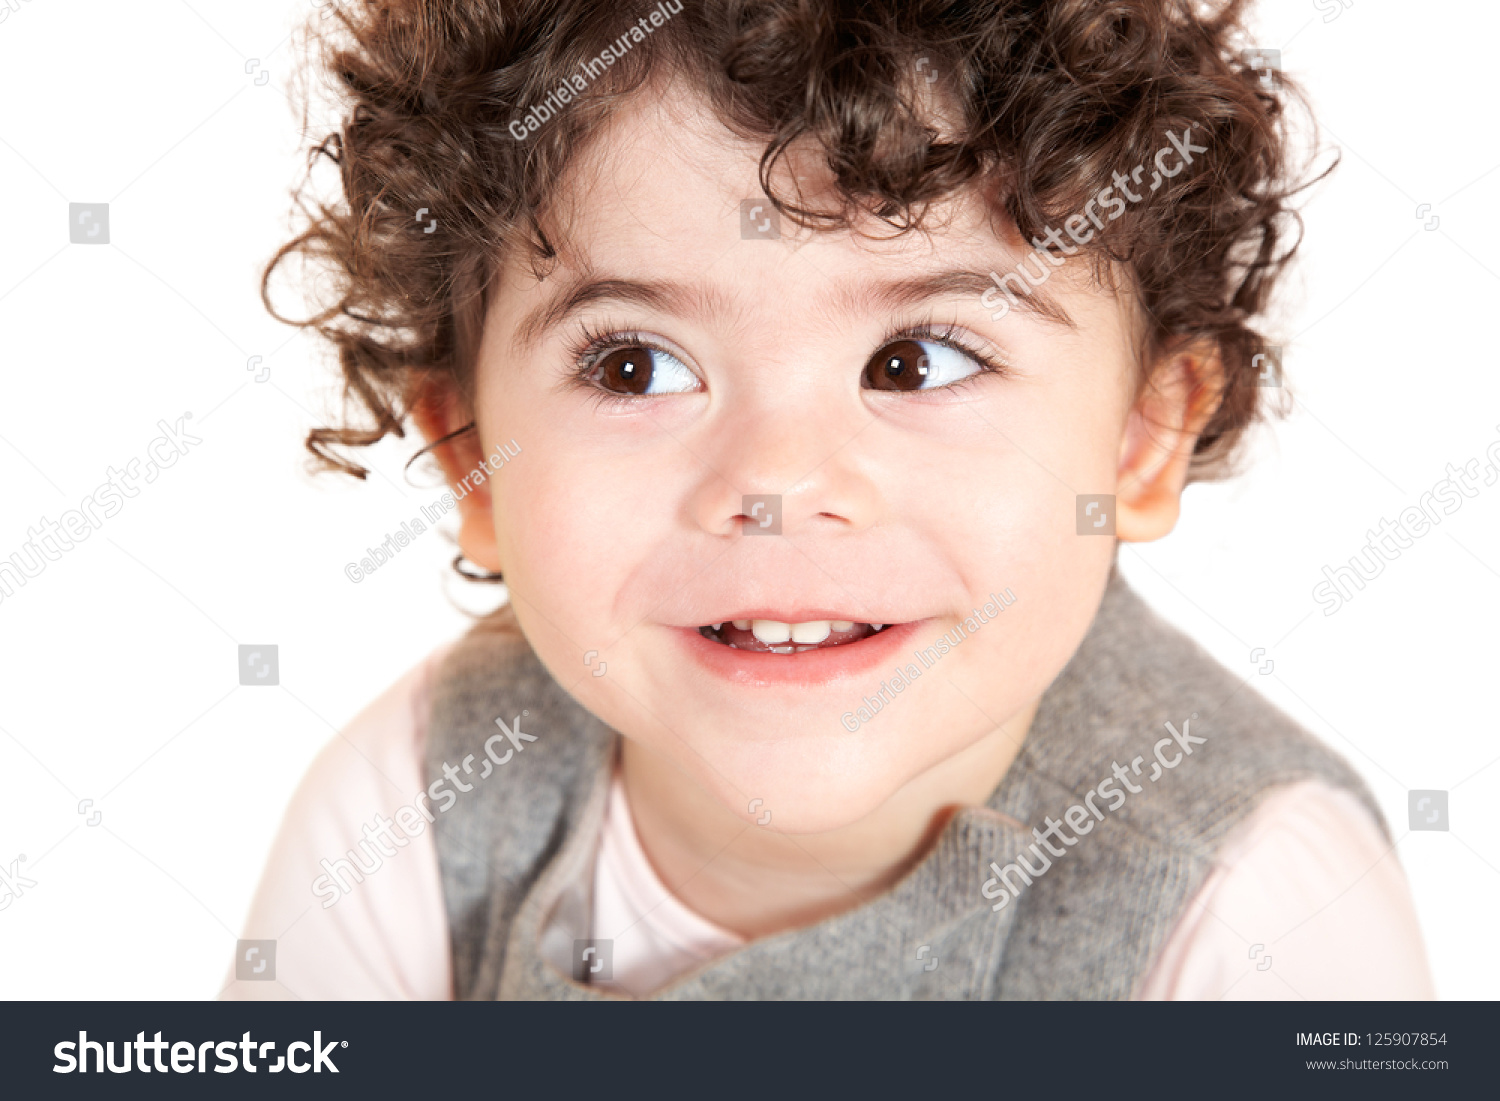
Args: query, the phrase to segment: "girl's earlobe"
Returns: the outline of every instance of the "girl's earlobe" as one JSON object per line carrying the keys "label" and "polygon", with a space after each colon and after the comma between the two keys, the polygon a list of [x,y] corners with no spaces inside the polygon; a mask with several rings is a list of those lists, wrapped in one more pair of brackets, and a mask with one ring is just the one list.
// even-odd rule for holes
{"label": "girl's earlobe", "polygon": [[459,572],[473,580],[498,580],[501,574],[495,530],[490,487],[487,480],[476,483],[472,476],[479,467],[483,452],[476,421],[472,419],[456,425],[462,414],[452,398],[439,394],[417,401],[412,408],[413,417],[428,443],[407,464],[428,453],[437,458],[458,508],[460,558],[472,564],[469,573],[454,563]]}
{"label": "girl's earlobe", "polygon": [[1198,438],[1219,406],[1223,390],[1222,366],[1217,349],[1209,345],[1198,345],[1172,355],[1151,377],[1129,414],[1121,446],[1117,478],[1117,538],[1129,542],[1146,542],[1161,538],[1175,527]]}

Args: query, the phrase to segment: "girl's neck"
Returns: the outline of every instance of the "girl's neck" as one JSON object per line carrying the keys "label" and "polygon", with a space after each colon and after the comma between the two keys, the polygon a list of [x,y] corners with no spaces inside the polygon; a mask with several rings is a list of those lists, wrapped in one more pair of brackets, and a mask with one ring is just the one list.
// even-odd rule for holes
{"label": "girl's neck", "polygon": [[1040,702],[1034,700],[1025,709],[966,749],[906,784],[874,812],[835,831],[795,835],[750,825],[664,758],[624,739],[621,762],[622,777],[640,844],[667,887],[689,908],[724,928],[751,939],[810,924],[865,903],[895,883],[925,855],[959,806],[983,804],[1011,766]]}

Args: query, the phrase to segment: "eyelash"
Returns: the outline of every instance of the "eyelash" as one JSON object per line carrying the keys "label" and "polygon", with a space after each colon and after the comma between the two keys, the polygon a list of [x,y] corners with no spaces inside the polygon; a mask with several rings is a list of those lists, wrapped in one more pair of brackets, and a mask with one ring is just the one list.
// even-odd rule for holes
{"label": "eyelash", "polygon": [[640,397],[632,395],[616,394],[598,385],[588,377],[601,360],[611,353],[622,348],[641,347],[676,357],[675,353],[632,329],[594,329],[586,322],[581,322],[575,336],[570,340],[567,352],[575,364],[570,382],[587,391],[596,405],[622,407],[638,402]]}
{"label": "eyelash", "polygon": [[933,317],[913,325],[907,326],[888,335],[877,348],[898,340],[927,341],[944,345],[969,357],[981,367],[978,372],[959,381],[933,391],[916,391],[916,393],[934,393],[942,391],[956,391],[976,379],[992,374],[1004,376],[1010,373],[1010,366],[992,357],[965,339],[956,324],[948,323],[938,326]]}
{"label": "eyelash", "polygon": [[[588,377],[601,359],[621,348],[639,347],[677,357],[676,353],[633,329],[593,328],[588,322],[581,322],[577,334],[569,341],[568,354],[576,364],[571,381],[591,391],[595,400],[601,403],[628,405],[640,401],[640,396],[616,394],[599,386]],[[981,369],[974,374],[928,393],[959,390],[980,377],[991,374],[1007,375],[1011,369],[966,341],[955,324],[937,325],[933,317],[892,331],[876,345],[876,349],[900,340],[926,341],[941,344],[971,358]]]}

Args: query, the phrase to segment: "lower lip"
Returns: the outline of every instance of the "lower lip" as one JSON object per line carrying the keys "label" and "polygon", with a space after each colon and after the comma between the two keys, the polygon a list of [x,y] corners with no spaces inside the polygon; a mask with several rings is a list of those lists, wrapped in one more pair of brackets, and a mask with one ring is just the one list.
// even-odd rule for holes
{"label": "lower lip", "polygon": [[852,643],[784,655],[736,649],[705,637],[694,628],[673,629],[690,659],[700,668],[717,678],[736,686],[751,687],[793,686],[810,687],[825,685],[863,675],[895,661],[926,621],[920,620],[887,627],[873,635]]}

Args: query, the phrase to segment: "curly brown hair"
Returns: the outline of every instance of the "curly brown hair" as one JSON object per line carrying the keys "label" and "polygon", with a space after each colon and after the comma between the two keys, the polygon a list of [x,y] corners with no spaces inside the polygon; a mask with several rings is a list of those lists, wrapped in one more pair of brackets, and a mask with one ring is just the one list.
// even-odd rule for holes
{"label": "curly brown hair", "polygon": [[[1195,445],[1193,478],[1219,476],[1243,431],[1263,412],[1252,356],[1264,346],[1255,325],[1302,234],[1289,200],[1306,185],[1291,162],[1287,107],[1303,99],[1285,78],[1270,88],[1236,51],[1245,0],[1206,4],[1183,0],[708,0],[635,10],[579,0],[340,0],[325,7],[313,54],[339,98],[340,128],[314,144],[296,198],[307,224],[266,265],[261,296],[278,319],[315,330],[337,350],[343,377],[343,424],[312,429],[306,441],[319,466],[365,477],[367,469],[335,450],[403,436],[406,414],[447,387],[467,396],[498,258],[511,249],[529,249],[534,268],[557,257],[543,221],[568,168],[620,103],[662,71],[689,75],[730,131],[764,144],[761,185],[783,215],[812,228],[851,227],[856,216],[873,214],[901,233],[919,230],[932,203],[974,185],[1030,240],[1081,210],[1122,168],[1149,163],[1169,131],[1187,129],[1212,152],[1103,229],[1087,247],[1099,268],[1124,271],[1142,315],[1141,370],[1181,345],[1208,340],[1217,348],[1224,371],[1222,401]],[[839,209],[808,209],[772,188],[772,171],[793,144],[816,143],[835,182]],[[304,321],[284,318],[270,302],[271,274],[294,253],[331,273],[337,292]],[[510,126],[654,10],[667,13],[547,122],[519,141]],[[337,163],[343,195],[333,203],[308,201],[315,166]],[[913,75],[940,73],[945,122],[939,129]]]}

